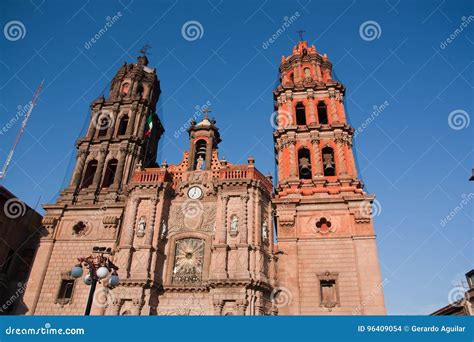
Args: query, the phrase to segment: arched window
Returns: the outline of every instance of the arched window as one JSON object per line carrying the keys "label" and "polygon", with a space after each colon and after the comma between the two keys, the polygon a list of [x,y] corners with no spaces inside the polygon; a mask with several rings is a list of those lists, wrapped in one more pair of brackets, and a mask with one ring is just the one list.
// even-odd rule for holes
{"label": "arched window", "polygon": [[130,84],[128,83],[124,83],[123,85],[122,83],[121,92],[123,94],[128,94],[130,88]]}
{"label": "arched window", "polygon": [[319,124],[328,124],[327,107],[325,103],[326,102],[320,101],[317,106],[318,118]]}
{"label": "arched window", "polygon": [[113,184],[115,177],[117,166],[118,163],[116,159],[110,159],[108,163],[105,172],[105,174],[102,185],[102,188],[106,188],[111,186]]}
{"label": "arched window", "polygon": [[123,115],[120,121],[120,122],[117,135],[119,136],[127,134],[126,133],[127,128],[129,120],[129,119],[128,115]]}
{"label": "arched window", "polygon": [[206,168],[206,148],[207,144],[205,140],[198,140],[195,145],[194,169],[195,170],[205,170]]}
{"label": "arched window", "polygon": [[311,161],[310,154],[309,150],[305,148],[301,148],[298,152],[298,161],[299,179],[311,179]]}
{"label": "arched window", "polygon": [[290,73],[289,77],[291,85],[292,84],[294,83],[294,74],[292,73]]}
{"label": "arched window", "polygon": [[98,161],[94,159],[94,160],[89,161],[88,165],[87,163],[86,171],[85,171],[82,183],[81,188],[86,188],[90,186],[92,184],[95,173],[96,173]]}
{"label": "arched window", "polygon": [[334,157],[334,152],[332,148],[327,146],[322,149],[322,155],[324,172],[324,176],[335,176],[336,174],[335,164]]}
{"label": "arched window", "polygon": [[298,102],[295,109],[296,115],[296,121],[297,125],[306,125],[306,118],[305,107],[303,103],[299,102],[299,104]]}

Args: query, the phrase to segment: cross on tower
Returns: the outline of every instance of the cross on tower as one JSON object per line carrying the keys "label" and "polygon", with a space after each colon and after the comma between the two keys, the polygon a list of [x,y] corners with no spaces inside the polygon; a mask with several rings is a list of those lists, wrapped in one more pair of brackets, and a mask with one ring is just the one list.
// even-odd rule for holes
{"label": "cross on tower", "polygon": [[203,109],[204,114],[205,112],[205,117],[208,118],[208,113],[211,112],[212,112],[210,108],[209,107],[205,107],[207,108]]}
{"label": "cross on tower", "polygon": [[303,41],[303,33],[307,31],[303,30],[299,29],[301,30],[295,31],[299,34],[300,38],[300,41]]}
{"label": "cross on tower", "polygon": [[148,52],[149,49],[151,49],[151,44],[150,46],[147,42],[138,52],[142,54],[144,56],[146,56],[151,53]]}

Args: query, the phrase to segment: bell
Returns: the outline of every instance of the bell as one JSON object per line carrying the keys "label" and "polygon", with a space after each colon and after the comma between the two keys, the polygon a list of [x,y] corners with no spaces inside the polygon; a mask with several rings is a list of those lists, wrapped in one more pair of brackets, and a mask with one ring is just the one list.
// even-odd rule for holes
{"label": "bell", "polygon": [[311,166],[308,158],[302,157],[304,158],[300,158],[300,174],[303,176],[307,176],[311,174]]}

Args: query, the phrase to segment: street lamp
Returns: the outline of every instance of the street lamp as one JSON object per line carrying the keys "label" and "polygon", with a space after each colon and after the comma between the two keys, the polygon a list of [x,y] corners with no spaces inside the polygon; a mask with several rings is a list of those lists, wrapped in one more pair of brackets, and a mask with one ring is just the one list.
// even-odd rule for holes
{"label": "street lamp", "polygon": [[111,254],[111,248],[99,247],[94,247],[91,256],[78,258],[79,263],[71,268],[71,276],[77,279],[83,275],[84,271],[84,266],[87,270],[87,274],[84,276],[83,281],[86,285],[91,286],[90,289],[86,308],[85,315],[90,315],[94,294],[96,287],[98,281],[106,281],[104,286],[112,288],[119,284],[119,278],[117,273],[118,267],[106,256]]}

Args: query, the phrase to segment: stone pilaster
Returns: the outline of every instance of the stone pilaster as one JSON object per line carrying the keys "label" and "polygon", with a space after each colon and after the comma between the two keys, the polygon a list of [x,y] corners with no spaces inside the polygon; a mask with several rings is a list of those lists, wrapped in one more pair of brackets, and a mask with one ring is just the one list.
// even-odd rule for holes
{"label": "stone pilaster", "polygon": [[344,140],[341,138],[336,138],[335,140],[337,148],[337,151],[336,151],[338,159],[338,169],[339,167],[338,174],[341,176],[347,176],[346,162],[344,148]]}
{"label": "stone pilaster", "polygon": [[113,185],[114,188],[120,188],[123,177],[124,168],[128,151],[127,147],[120,147],[118,159],[118,163],[115,177]]}
{"label": "stone pilaster", "polygon": [[218,242],[221,244],[225,244],[227,239],[227,206],[229,199],[229,195],[222,195],[221,198],[222,211],[221,214],[222,220],[221,224],[221,228],[219,232],[219,237]]}
{"label": "stone pilaster", "polygon": [[151,201],[152,206],[151,215],[149,222],[149,227],[147,231],[146,232],[145,239],[145,243],[144,241],[146,247],[151,247],[153,239],[153,236],[155,228],[156,213],[157,209],[157,205],[159,201],[159,197],[153,197]]}
{"label": "stone pilaster", "polygon": [[313,178],[319,178],[323,176],[323,168],[321,156],[321,151],[319,147],[319,143],[320,143],[319,137],[312,137],[311,141],[313,149],[314,159],[314,163]]}
{"label": "stone pilaster", "polygon": [[83,149],[79,149],[81,150],[78,150],[76,166],[74,172],[70,186],[74,188],[77,188],[80,184],[82,177],[86,160],[87,155],[87,151]]}
{"label": "stone pilaster", "polygon": [[289,138],[288,141],[290,156],[290,178],[297,178],[296,167],[297,169],[296,152],[295,146],[296,144],[296,140],[293,138]]}
{"label": "stone pilaster", "polygon": [[102,178],[103,171],[105,163],[105,159],[107,154],[107,150],[105,147],[101,147],[99,151],[98,165],[93,180],[93,184],[92,184],[94,188],[99,187],[100,187],[100,182]]}
{"label": "stone pilaster", "polygon": [[248,242],[248,224],[247,205],[249,198],[248,194],[246,194],[240,196],[241,200],[242,211],[241,212],[241,220],[242,222],[240,232],[240,243],[245,244]]}

